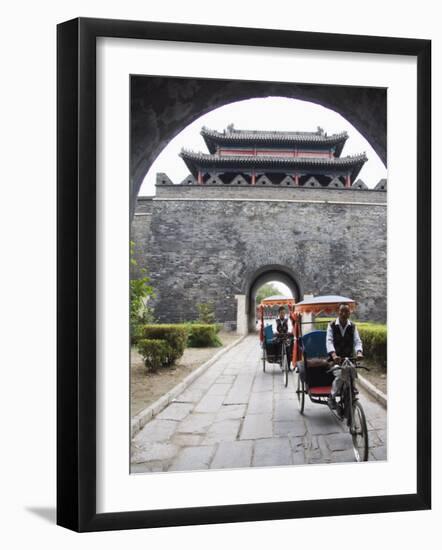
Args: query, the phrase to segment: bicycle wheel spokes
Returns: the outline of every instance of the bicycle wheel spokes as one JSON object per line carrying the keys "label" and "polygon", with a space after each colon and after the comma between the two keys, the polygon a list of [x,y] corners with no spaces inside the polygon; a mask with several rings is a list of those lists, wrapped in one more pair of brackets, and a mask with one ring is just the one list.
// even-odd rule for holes
{"label": "bicycle wheel spokes", "polygon": [[365,415],[361,404],[357,401],[353,403],[352,418],[352,423],[350,427],[350,431],[352,438],[353,446],[355,457],[358,462],[368,460],[368,452],[369,446],[368,437],[368,433]]}
{"label": "bicycle wheel spokes", "polygon": [[297,374],[297,386],[296,395],[297,393],[298,406],[301,414],[303,414],[304,410],[305,400],[305,386],[303,381],[301,379],[299,371]]}
{"label": "bicycle wheel spokes", "polygon": [[288,385],[288,363],[287,356],[284,349],[282,364],[284,379],[284,386],[287,387]]}

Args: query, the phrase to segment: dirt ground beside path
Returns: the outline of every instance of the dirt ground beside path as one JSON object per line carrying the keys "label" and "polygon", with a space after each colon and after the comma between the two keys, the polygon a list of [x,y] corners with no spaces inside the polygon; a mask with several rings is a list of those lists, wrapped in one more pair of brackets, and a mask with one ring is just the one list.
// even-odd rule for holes
{"label": "dirt ground beside path", "polygon": [[377,363],[368,360],[364,360],[363,364],[370,369],[369,371],[363,370],[361,372],[361,376],[374,385],[378,389],[386,395],[387,395],[387,368],[383,367]]}
{"label": "dirt ground beside path", "polygon": [[240,338],[235,332],[225,332],[221,331],[218,335],[223,345],[222,347],[208,348],[186,348],[183,355],[172,368],[158,370],[157,372],[151,373],[146,370],[142,358],[134,346],[131,350],[131,376],[130,380],[131,390],[131,415],[132,417],[154,402],[179,383],[189,374],[211,358],[218,352]]}

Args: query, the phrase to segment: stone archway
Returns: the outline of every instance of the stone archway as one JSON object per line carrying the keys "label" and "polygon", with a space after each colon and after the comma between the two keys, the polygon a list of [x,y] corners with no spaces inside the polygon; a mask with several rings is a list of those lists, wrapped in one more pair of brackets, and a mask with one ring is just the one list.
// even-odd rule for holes
{"label": "stone archway", "polygon": [[261,286],[271,281],[277,281],[283,283],[288,286],[296,301],[300,301],[302,294],[301,287],[294,272],[289,268],[283,265],[277,264],[270,264],[257,269],[249,278],[245,286],[245,294],[244,305],[248,332],[253,332],[255,329],[255,300],[257,292]]}
{"label": "stone archway", "polygon": [[319,104],[337,112],[349,121],[367,140],[386,166],[386,89],[376,88],[298,84],[292,83],[284,83],[164,77],[133,76],[131,80],[131,216],[134,211],[136,199],[143,180],[153,162],[166,145],[187,126],[202,115],[227,104],[247,99],[277,96],[303,100]]}

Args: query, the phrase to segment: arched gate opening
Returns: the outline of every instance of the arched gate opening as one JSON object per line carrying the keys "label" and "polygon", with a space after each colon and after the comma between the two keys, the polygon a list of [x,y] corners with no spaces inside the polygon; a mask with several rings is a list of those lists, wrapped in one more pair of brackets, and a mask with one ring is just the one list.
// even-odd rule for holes
{"label": "arched gate opening", "polygon": [[256,295],[260,287],[269,282],[274,281],[282,283],[288,287],[295,301],[301,301],[302,291],[300,285],[293,270],[284,265],[276,264],[264,266],[255,271],[249,279],[246,285],[245,300],[245,309],[247,332],[254,332],[256,329]]}

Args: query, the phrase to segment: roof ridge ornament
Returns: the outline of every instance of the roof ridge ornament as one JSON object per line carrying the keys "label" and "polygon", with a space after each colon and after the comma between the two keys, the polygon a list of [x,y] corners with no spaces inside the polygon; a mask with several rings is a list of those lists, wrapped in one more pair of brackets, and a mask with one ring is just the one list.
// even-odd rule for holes
{"label": "roof ridge ornament", "polygon": [[312,141],[333,140],[346,141],[349,136],[346,130],[330,135],[318,126],[316,131],[297,131],[275,130],[261,130],[239,129],[235,128],[232,122],[221,132],[217,130],[202,126],[200,134],[212,138],[223,138],[255,139],[259,140],[266,139],[283,139],[287,140],[294,139]]}

